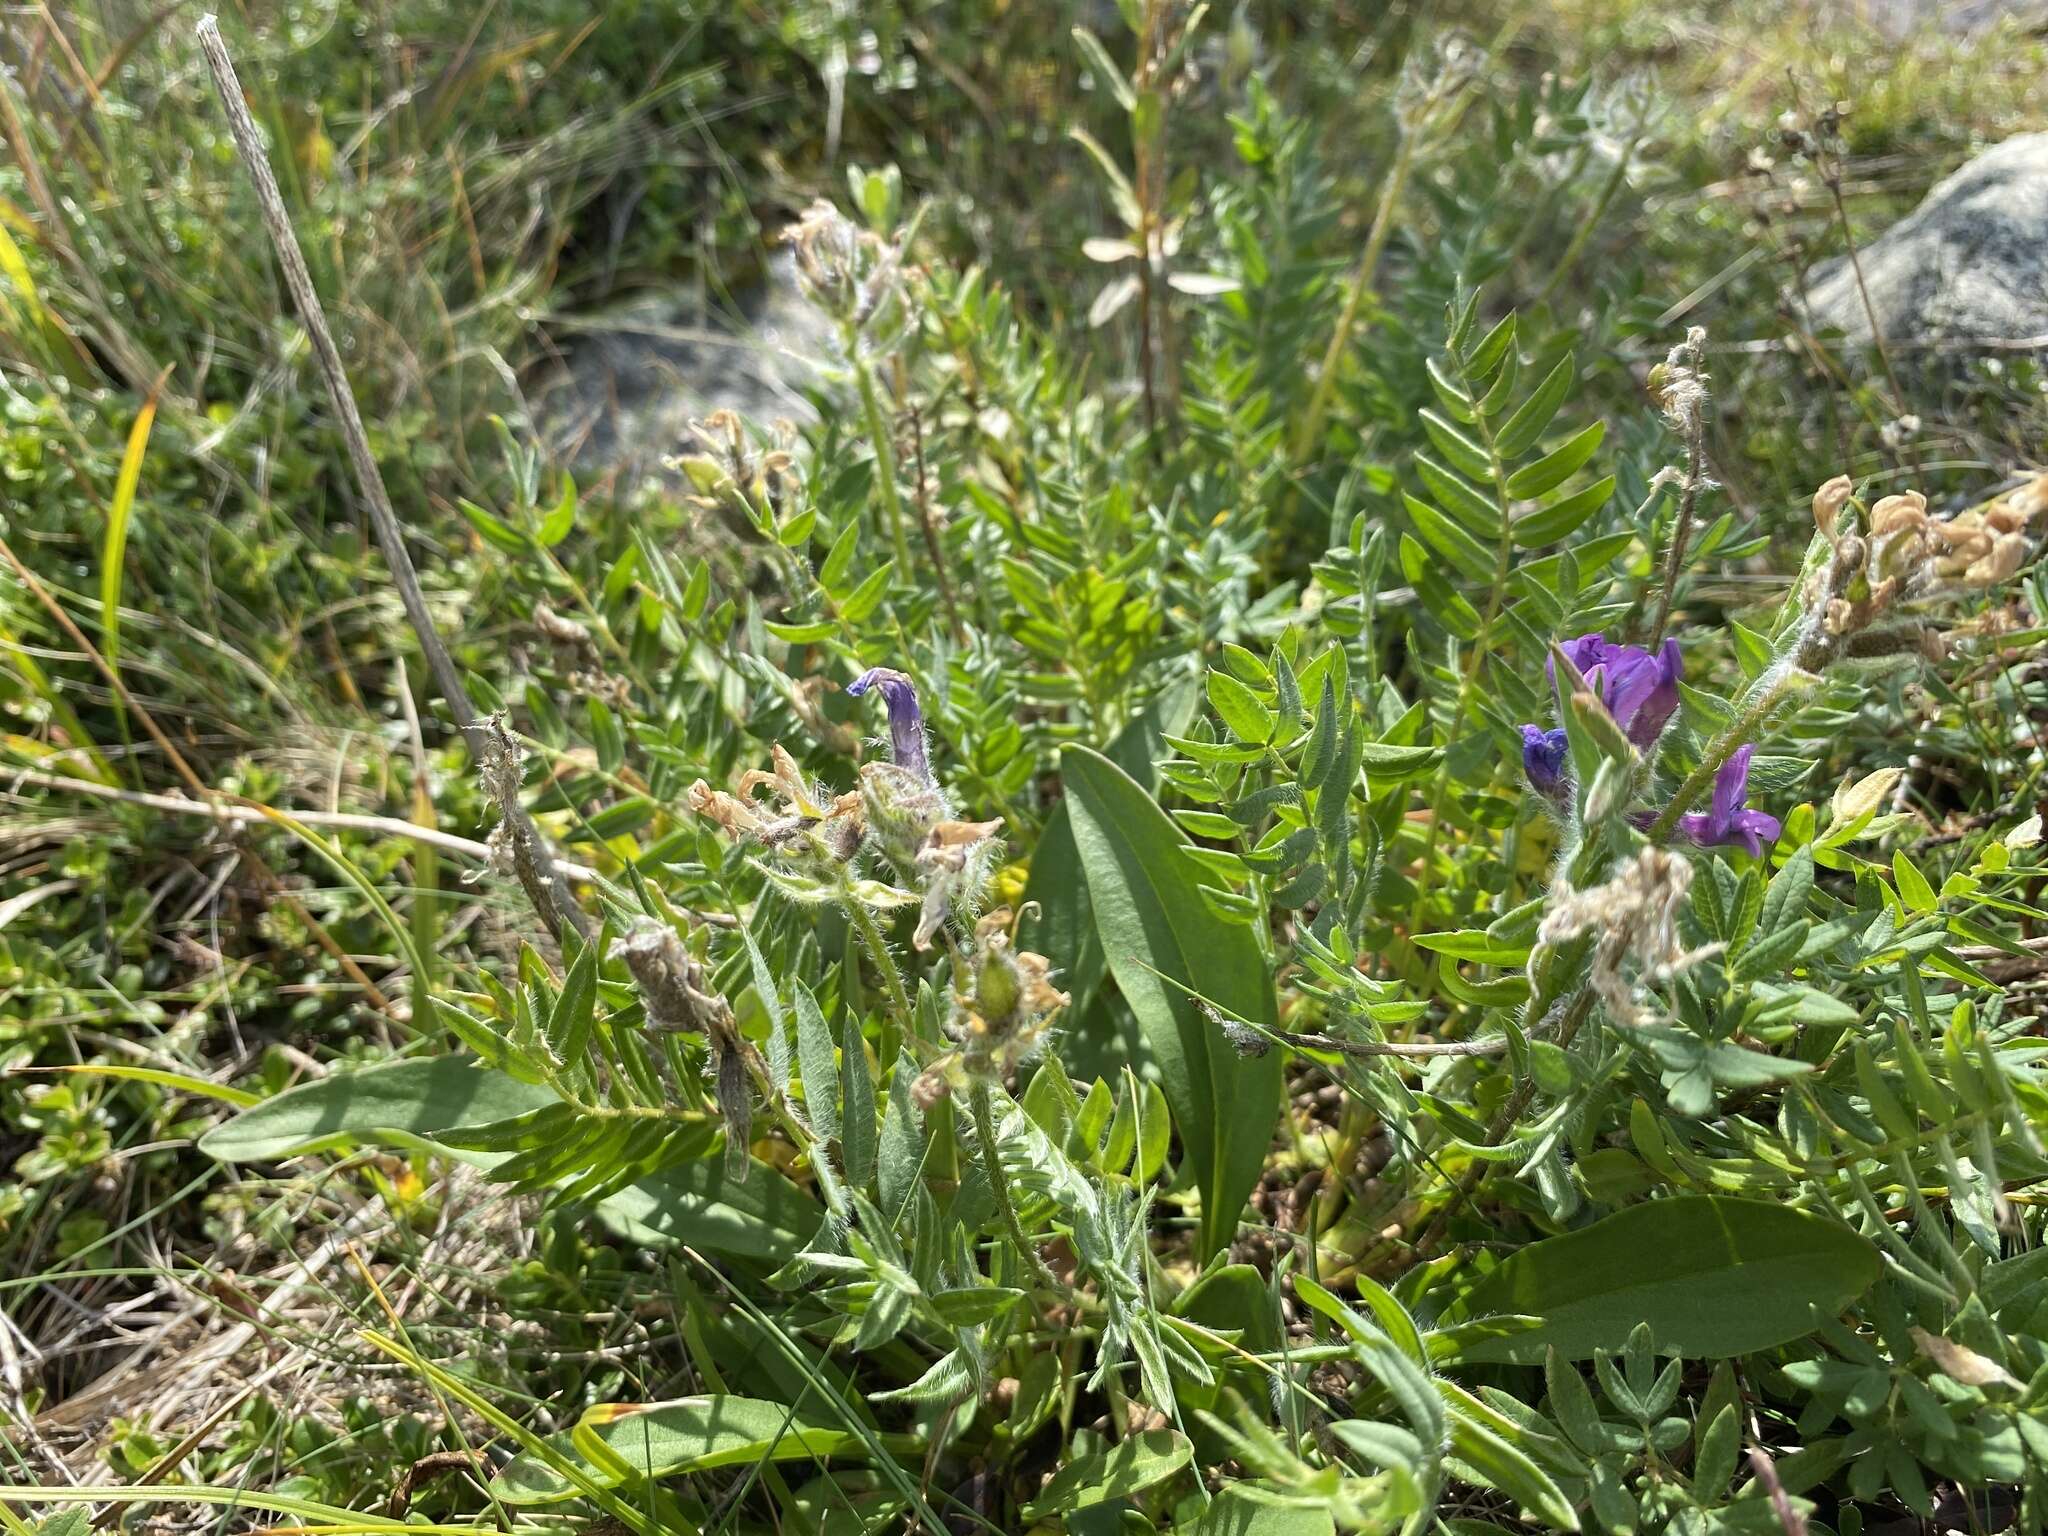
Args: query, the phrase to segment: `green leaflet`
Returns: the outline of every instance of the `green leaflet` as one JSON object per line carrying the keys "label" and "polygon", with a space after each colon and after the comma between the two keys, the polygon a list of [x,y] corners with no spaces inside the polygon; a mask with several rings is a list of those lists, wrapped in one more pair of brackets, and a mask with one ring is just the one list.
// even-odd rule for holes
{"label": "green leaflet", "polygon": [[[1058,984],[1072,999],[1061,1021],[1063,1063],[1083,1079],[1112,1074],[1119,1062],[1143,1062],[1144,1042],[1119,1029],[1114,1010],[1098,1003],[1107,972],[1066,804],[1062,802],[1047,820],[1032,858],[1019,925],[1019,947],[1047,955],[1057,968]],[[1157,781],[1152,762],[1166,751],[1166,736],[1180,734],[1194,714],[1201,694],[1195,679],[1189,676],[1171,684],[1111,744],[1108,756],[1142,785]]]}

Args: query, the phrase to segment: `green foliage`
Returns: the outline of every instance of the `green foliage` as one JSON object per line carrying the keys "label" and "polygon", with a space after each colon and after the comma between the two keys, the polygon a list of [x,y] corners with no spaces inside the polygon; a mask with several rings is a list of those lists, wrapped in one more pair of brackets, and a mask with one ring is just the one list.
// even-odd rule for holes
{"label": "green foliage", "polygon": [[1211,1019],[1218,1013],[1259,1026],[1273,1023],[1274,995],[1264,954],[1251,929],[1209,908],[1191,846],[1137,784],[1101,755],[1071,747],[1062,756],[1063,779],[1096,926],[1111,971],[1145,1034],[1203,1201],[1204,1222],[1196,1256],[1204,1258],[1227,1244],[1238,1213],[1259,1177],[1276,1115],[1281,1061],[1271,1055],[1241,1060]]}
{"label": "green foliage", "polygon": [[[25,105],[0,203],[8,547],[37,580],[0,591],[0,755],[42,813],[0,862],[0,1240],[29,1343],[204,1269],[224,1324],[286,1335],[331,1303],[320,1365],[417,1387],[403,1414],[259,1389],[192,1444],[138,1410],[108,1426],[112,1491],[18,1467],[0,1514],[66,1499],[212,1502],[323,1527],[934,1530],[1773,1532],[1945,1519],[1964,1490],[1988,1527],[2048,1522],[2038,963],[2043,586],[1944,567],[2041,414],[2028,366],[1920,406],[1955,454],[1899,447],[1900,385],[1817,348],[1716,352],[1681,329],[1771,339],[1802,253],[1761,254],[1728,179],[1789,102],[1741,87],[1688,123],[1715,64],[1674,61],[1681,85],[1624,75],[1647,14],[1589,25],[1469,8],[1495,51],[1397,14],[1362,48],[1342,19],[1129,1],[1099,15],[974,6],[939,28],[892,7],[678,17],[671,7],[333,10],[234,38],[456,663],[522,754],[479,773],[441,723],[273,285],[214,111],[171,28],[93,6],[66,18],[87,91],[38,57],[0,83]],[[686,266],[710,287],[754,273],[779,213],[823,195],[791,237],[828,356],[806,426],[708,422],[666,486],[638,499],[554,464],[511,387],[569,308]],[[486,836],[516,794],[564,858],[591,931],[550,940]],[[1589,635],[1683,655],[1652,713],[1574,641]],[[70,1341],[0,1378],[28,1414],[79,1390]],[[350,1254],[278,1318],[236,1278]],[[1917,62],[1907,49],[1849,141],[1891,143]],[[1914,487],[1967,517],[1906,538],[1879,498]],[[1813,489],[1842,471],[1855,491],[1815,526]]]}

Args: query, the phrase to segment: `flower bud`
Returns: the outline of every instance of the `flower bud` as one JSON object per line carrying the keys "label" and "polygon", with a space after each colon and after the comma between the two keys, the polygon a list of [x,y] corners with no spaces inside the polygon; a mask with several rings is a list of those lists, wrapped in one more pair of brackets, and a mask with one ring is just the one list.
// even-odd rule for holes
{"label": "flower bud", "polygon": [[977,959],[975,979],[975,1000],[977,1011],[987,1020],[1004,1020],[1014,1014],[1021,996],[1021,983],[1017,966],[1004,945],[988,942]]}
{"label": "flower bud", "polygon": [[1840,511],[1850,498],[1853,491],[1853,480],[1844,473],[1828,481],[1815,492],[1812,501],[1812,511],[1816,528],[1829,540],[1834,537]]}

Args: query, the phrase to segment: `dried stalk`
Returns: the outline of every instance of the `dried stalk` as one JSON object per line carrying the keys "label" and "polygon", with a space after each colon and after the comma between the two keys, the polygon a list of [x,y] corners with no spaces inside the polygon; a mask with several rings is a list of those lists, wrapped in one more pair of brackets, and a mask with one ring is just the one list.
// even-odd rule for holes
{"label": "dried stalk", "polygon": [[[239,153],[248,172],[286,285],[304,322],[345,441],[356,478],[398,593],[442,694],[476,762],[487,771],[504,757],[487,722],[477,714],[453,659],[436,630],[342,364],[258,132],[214,16],[208,14],[198,22],[197,33]],[[588,942],[593,932],[589,918],[578,905],[549,845],[515,793],[499,797],[516,869],[528,897],[549,933],[559,939],[565,927]]]}

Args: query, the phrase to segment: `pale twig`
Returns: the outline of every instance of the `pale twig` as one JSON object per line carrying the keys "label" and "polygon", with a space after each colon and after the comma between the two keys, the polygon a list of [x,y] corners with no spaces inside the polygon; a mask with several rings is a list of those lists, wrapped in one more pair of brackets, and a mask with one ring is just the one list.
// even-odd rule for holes
{"label": "pale twig", "polygon": [[[467,694],[460,671],[438,634],[342,364],[264,148],[215,18],[209,14],[198,22],[197,33],[238,150],[248,172],[286,285],[305,325],[363,497],[397,591],[441,692],[477,764],[488,767],[496,749],[488,726]],[[564,873],[523,804],[515,796],[505,798],[501,806],[523,886],[542,923],[557,937],[565,926],[587,941],[593,935],[590,921],[575,900]]]}
{"label": "pale twig", "polygon": [[[23,768],[10,768],[4,774],[5,783],[28,785],[65,793],[79,794],[176,814],[205,818],[236,825],[274,825],[266,808],[220,800],[196,801],[173,796],[122,789],[93,781]],[[489,864],[494,853],[487,844],[395,817],[357,813],[292,810],[292,818],[309,826],[359,831],[376,835],[409,839],[416,844]],[[562,861],[559,866],[570,879],[595,880],[596,872],[584,866]]]}
{"label": "pale twig", "polygon": [[[26,785],[99,798],[176,814],[204,818],[232,825],[276,826],[270,809],[252,802],[217,799],[202,801],[122,789],[92,781],[25,768],[10,768],[0,775],[6,785]],[[397,817],[360,813],[293,810],[288,813],[294,820],[312,826],[406,839],[416,844],[486,864],[492,863],[496,853],[489,844]],[[556,868],[569,880],[595,883],[603,878],[597,869],[568,860],[556,859]],[[722,927],[739,927],[740,919],[729,914],[691,910],[688,915],[694,921]]]}

